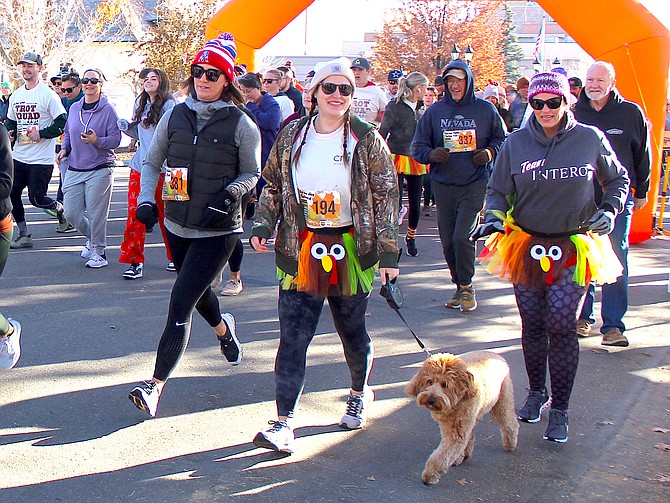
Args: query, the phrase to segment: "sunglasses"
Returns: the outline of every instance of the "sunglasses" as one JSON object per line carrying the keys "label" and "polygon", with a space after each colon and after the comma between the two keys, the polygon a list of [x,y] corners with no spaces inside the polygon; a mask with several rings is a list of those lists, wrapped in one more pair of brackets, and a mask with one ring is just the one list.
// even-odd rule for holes
{"label": "sunglasses", "polygon": [[559,109],[563,102],[563,98],[559,96],[546,100],[542,100],[534,98],[529,100],[529,103],[532,109],[539,111],[543,109],[546,103],[549,109],[554,110]]}
{"label": "sunglasses", "polygon": [[63,88],[62,86],[61,91],[64,93],[68,93],[68,94],[74,91],[75,88],[73,87],[67,88]]}
{"label": "sunglasses", "polygon": [[277,78],[265,78],[264,80],[263,78],[263,83],[266,84],[271,84],[275,82],[281,80]]}
{"label": "sunglasses", "polygon": [[205,70],[202,66],[198,65],[191,65],[191,76],[195,79],[200,79],[204,73],[208,82],[217,82],[224,71],[214,68]]}
{"label": "sunglasses", "polygon": [[319,84],[325,95],[331,95],[335,93],[335,91],[339,89],[340,95],[345,97],[351,95],[354,89],[352,85],[348,84],[337,84],[330,82],[323,82]]}
{"label": "sunglasses", "polygon": [[388,83],[391,85],[395,85],[397,84],[397,80],[388,80]]}
{"label": "sunglasses", "polygon": [[81,83],[85,85],[90,83],[94,85],[96,85],[101,82],[101,79],[95,78],[91,78],[85,77],[81,79]]}

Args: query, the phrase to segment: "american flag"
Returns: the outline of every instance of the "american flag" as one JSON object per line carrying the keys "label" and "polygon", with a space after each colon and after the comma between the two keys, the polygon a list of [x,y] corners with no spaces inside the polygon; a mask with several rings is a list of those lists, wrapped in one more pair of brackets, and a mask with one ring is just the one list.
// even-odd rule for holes
{"label": "american flag", "polygon": [[540,30],[536,39],[535,45],[533,53],[534,57],[536,58],[538,62],[543,63],[544,50],[545,38],[545,17],[543,16],[541,25]]}

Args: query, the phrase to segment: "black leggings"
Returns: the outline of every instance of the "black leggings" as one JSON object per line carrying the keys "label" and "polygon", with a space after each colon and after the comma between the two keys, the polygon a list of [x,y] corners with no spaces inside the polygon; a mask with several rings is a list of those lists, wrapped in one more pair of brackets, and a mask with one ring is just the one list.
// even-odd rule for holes
{"label": "black leggings", "polygon": [[408,227],[414,229],[418,227],[420,216],[421,194],[423,179],[424,175],[412,175],[398,174],[398,185],[400,189],[400,196],[399,205],[402,206],[402,194],[403,180],[406,180],[407,184],[408,218]]}
{"label": "black leggings", "polygon": [[22,192],[27,186],[28,190],[29,201],[34,207],[38,208],[55,210],[57,206],[55,201],[47,196],[48,185],[51,179],[53,171],[53,165],[46,165],[28,164],[14,160],[14,178],[10,196],[13,207],[12,214],[16,223],[25,222],[25,213],[22,201]]}
{"label": "black leggings", "polygon": [[515,296],[522,321],[522,348],[531,391],[541,391],[545,389],[547,364],[549,368],[551,385],[552,407],[567,411],[577,369],[579,358],[579,345],[576,332],[577,318],[587,287],[576,284],[572,279],[574,267],[566,268],[552,284],[539,291],[520,285],[514,285]]}
{"label": "black leggings", "polygon": [[[280,342],[275,362],[276,403],[279,416],[292,417],[303,389],[305,377],[307,350],[315,334],[325,299],[307,293],[294,290],[285,290],[279,289],[278,311],[280,326]],[[345,359],[350,370],[351,388],[356,391],[364,391],[373,362],[373,347],[365,325],[365,313],[368,301],[368,294],[358,294],[350,296],[327,297],[335,328],[343,344]]]}
{"label": "black leggings", "polygon": [[240,270],[244,252],[244,248],[241,240],[238,238],[235,244],[229,259],[228,263],[231,273],[238,273]]}
{"label": "black leggings", "polygon": [[227,261],[238,237],[236,234],[204,238],[182,238],[166,230],[167,243],[172,255],[178,274],[171,293],[168,315],[165,328],[158,346],[154,377],[161,381],[166,381],[176,366],[186,348],[190,335],[193,310],[196,309],[211,327],[217,326],[222,320],[217,297],[210,288],[211,283]]}

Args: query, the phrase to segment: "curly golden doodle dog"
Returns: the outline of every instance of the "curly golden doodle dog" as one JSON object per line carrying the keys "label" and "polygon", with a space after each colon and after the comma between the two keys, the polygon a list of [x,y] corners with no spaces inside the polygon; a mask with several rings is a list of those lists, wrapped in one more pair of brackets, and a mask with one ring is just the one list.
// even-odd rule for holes
{"label": "curly golden doodle dog", "polygon": [[503,446],[509,452],[516,448],[519,428],[514,407],[513,387],[507,362],[501,355],[487,351],[474,351],[457,356],[447,353],[431,355],[424,363],[421,369],[406,386],[405,391],[409,396],[416,397],[419,406],[424,406],[430,410],[433,418],[439,424],[442,440],[427,461],[422,476],[423,483],[427,485],[435,484],[450,466],[459,464],[472,455],[475,440],[474,429],[478,421],[487,413],[500,424]]}

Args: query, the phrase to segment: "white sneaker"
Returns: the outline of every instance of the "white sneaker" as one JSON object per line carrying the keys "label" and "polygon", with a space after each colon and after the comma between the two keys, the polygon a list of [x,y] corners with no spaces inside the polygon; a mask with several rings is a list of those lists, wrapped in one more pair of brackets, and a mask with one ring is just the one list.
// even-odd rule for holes
{"label": "white sneaker", "polygon": [[104,267],[108,265],[105,254],[100,255],[94,251],[90,259],[86,262],[85,266],[88,268],[100,268]]}
{"label": "white sneaker", "polygon": [[367,418],[367,412],[371,404],[374,400],[374,393],[371,388],[365,386],[363,394],[358,394],[350,393],[346,405],[346,411],[339,423],[340,426],[347,429],[357,429],[362,428],[365,426]]}
{"label": "white sneaker", "polygon": [[152,418],[156,416],[160,396],[156,387],[157,383],[153,381],[143,381],[130,391],[129,398],[135,405],[139,409],[149,414]]}
{"label": "white sneaker", "polygon": [[88,259],[92,258],[92,257],[95,252],[89,240],[87,240],[85,246],[81,252],[80,254],[81,258],[85,259],[89,260]]}
{"label": "white sneaker", "polygon": [[278,452],[282,452],[290,454],[294,452],[295,435],[292,429],[285,419],[277,421],[269,421],[271,427],[266,430],[258,432],[253,441],[255,446],[270,449]]}
{"label": "white sneaker", "polygon": [[404,205],[400,207],[398,221],[398,225],[401,225],[403,222],[403,220],[408,211],[408,208]]}
{"label": "white sneaker", "polygon": [[223,287],[220,294],[223,296],[236,296],[240,294],[243,289],[242,281],[235,278],[231,278]]}
{"label": "white sneaker", "polygon": [[20,346],[21,326],[19,322],[15,320],[9,319],[7,320],[14,329],[13,333],[8,337],[0,338],[0,369],[10,369],[14,367],[20,358],[21,350]]}

